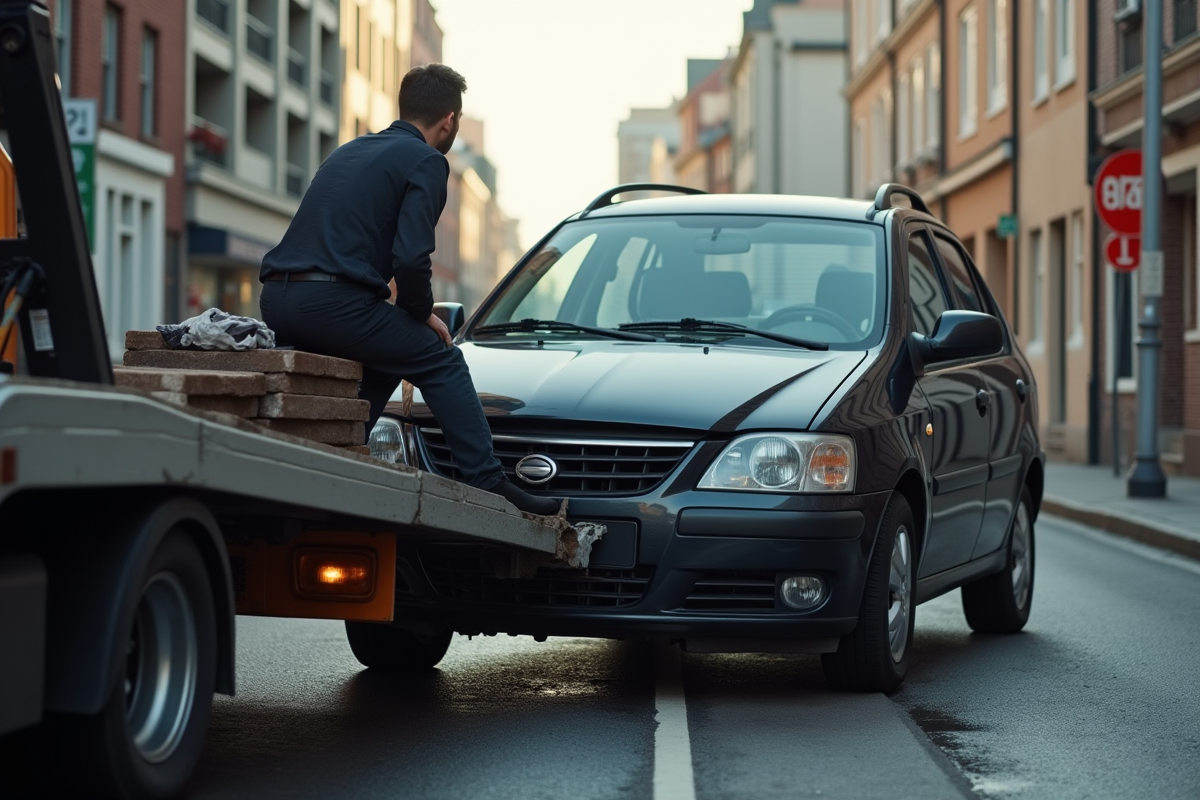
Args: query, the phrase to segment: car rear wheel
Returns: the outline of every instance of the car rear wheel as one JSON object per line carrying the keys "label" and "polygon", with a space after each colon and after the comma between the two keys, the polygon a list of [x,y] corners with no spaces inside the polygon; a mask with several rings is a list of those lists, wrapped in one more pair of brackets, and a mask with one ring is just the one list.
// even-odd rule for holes
{"label": "car rear wheel", "polygon": [[1028,620],[1032,604],[1035,558],[1035,554],[1032,498],[1028,488],[1024,486],[1014,517],[1007,546],[1006,569],[962,587],[962,602],[968,624],[975,632],[1012,634],[1021,631]]}
{"label": "car rear wheel", "polygon": [[448,631],[425,635],[387,624],[364,622],[347,621],[345,625],[349,644],[356,658],[366,667],[383,670],[417,672],[430,669],[440,662],[446,653],[453,637],[453,631]]}
{"label": "car rear wheel", "polygon": [[878,536],[869,566],[858,622],[854,631],[842,637],[837,652],[822,654],[822,664],[827,681],[837,689],[868,692],[891,692],[899,686],[907,672],[913,640],[915,567],[914,544],[915,522],[907,500],[898,491],[892,497],[883,515]]}

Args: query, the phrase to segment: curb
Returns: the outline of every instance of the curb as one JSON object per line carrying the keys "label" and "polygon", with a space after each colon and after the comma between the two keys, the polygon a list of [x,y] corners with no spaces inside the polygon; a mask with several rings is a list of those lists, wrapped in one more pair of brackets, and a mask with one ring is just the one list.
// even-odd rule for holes
{"label": "curb", "polygon": [[1165,525],[1148,523],[1119,513],[1091,508],[1060,498],[1045,496],[1041,503],[1040,511],[1082,523],[1162,549],[1192,558],[1200,561],[1200,537]]}

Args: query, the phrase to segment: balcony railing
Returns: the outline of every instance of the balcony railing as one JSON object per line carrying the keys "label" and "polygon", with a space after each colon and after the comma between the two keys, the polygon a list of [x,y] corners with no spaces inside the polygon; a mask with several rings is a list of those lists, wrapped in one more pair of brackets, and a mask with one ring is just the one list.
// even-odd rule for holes
{"label": "balcony railing", "polygon": [[1195,33],[1197,29],[1197,5],[1196,0],[1175,0],[1174,7],[1174,41],[1179,41]]}
{"label": "balcony railing", "polygon": [[303,195],[305,179],[305,172],[303,168],[295,164],[287,163],[285,187],[287,194],[293,197],[299,198]]}
{"label": "balcony railing", "polygon": [[228,168],[228,153],[229,133],[226,129],[200,117],[193,117],[191,127],[188,133],[188,139],[193,143],[193,152],[196,158],[202,161],[224,168]]}
{"label": "balcony railing", "polygon": [[196,0],[196,13],[198,17],[224,33],[229,34],[229,17],[230,17],[228,0]]}
{"label": "balcony railing", "polygon": [[319,98],[325,104],[332,106],[334,102],[334,78],[332,74],[327,71],[323,70],[320,73]]}
{"label": "balcony railing", "polygon": [[308,61],[306,57],[294,49],[289,48],[288,55],[287,73],[289,81],[295,85],[304,88],[307,84],[307,71]]}
{"label": "balcony railing", "polygon": [[269,26],[252,16],[246,15],[246,50],[268,62],[273,61],[273,49],[274,31]]}

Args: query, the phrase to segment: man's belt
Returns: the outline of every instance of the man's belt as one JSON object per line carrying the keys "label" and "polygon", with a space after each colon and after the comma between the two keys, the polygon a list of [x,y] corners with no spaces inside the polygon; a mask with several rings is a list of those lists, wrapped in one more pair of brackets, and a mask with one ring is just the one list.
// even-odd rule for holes
{"label": "man's belt", "polygon": [[266,281],[276,281],[301,282],[310,281],[333,282],[353,282],[347,277],[316,271],[307,271],[305,272],[281,273],[273,273],[265,278]]}

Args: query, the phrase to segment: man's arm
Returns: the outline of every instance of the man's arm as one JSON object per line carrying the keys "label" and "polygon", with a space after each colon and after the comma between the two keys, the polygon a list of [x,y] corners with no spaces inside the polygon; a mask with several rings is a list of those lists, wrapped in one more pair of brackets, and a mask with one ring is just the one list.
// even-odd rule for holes
{"label": "man's arm", "polygon": [[417,320],[425,322],[432,313],[433,300],[431,288],[431,256],[435,248],[435,227],[447,200],[448,163],[443,156],[431,154],[416,165],[407,177],[407,189],[400,208],[396,235],[392,249],[397,293],[396,304]]}

